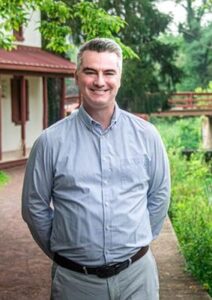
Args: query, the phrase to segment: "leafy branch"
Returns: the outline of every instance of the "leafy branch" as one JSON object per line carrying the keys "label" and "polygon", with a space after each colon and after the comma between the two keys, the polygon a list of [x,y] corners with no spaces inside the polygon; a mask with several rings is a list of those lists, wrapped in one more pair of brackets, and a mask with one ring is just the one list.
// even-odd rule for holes
{"label": "leafy branch", "polygon": [[64,53],[73,47],[68,38],[72,35],[72,28],[67,25],[69,20],[80,19],[82,36],[85,41],[95,37],[105,37],[112,38],[119,43],[123,50],[124,58],[139,58],[137,54],[129,47],[123,44],[117,35],[126,25],[126,22],[118,16],[113,16],[109,14],[103,9],[98,7],[96,4],[85,1],[80,2],[70,7],[64,1],[44,0],[29,0],[25,1],[21,0],[0,0],[0,47],[9,50],[15,47],[15,40],[12,34],[12,30],[18,30],[22,25],[27,26],[30,19],[30,13],[35,10],[40,10],[45,16],[38,27],[42,35],[46,42],[46,48],[55,52]]}

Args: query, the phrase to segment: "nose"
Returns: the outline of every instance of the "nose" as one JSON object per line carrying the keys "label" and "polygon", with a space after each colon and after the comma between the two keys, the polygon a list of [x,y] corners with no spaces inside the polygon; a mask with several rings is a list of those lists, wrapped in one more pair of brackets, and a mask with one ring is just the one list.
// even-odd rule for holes
{"label": "nose", "polygon": [[97,74],[97,75],[94,81],[94,85],[97,86],[104,86],[105,82],[103,74]]}

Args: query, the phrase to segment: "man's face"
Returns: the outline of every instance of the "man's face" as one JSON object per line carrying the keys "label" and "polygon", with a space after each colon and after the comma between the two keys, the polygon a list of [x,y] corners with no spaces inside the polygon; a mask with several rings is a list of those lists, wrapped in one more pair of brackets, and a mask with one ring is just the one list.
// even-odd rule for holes
{"label": "man's face", "polygon": [[76,82],[78,86],[83,99],[83,103],[84,107],[89,109],[96,110],[104,108],[113,107],[115,102],[115,98],[117,94],[118,90],[120,86],[121,76],[121,72],[118,65],[119,58],[115,53],[105,52],[98,53],[98,52],[87,50],[82,54],[82,63],[79,69],[76,73]]}

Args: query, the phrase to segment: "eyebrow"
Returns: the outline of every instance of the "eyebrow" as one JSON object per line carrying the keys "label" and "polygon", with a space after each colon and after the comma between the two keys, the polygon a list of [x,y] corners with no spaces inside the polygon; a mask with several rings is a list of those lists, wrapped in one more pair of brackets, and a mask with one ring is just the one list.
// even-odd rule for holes
{"label": "eyebrow", "polygon": [[81,70],[83,71],[95,71],[95,69],[87,67],[86,67]]}
{"label": "eyebrow", "polygon": [[[83,70],[83,72],[88,71],[98,71],[96,69],[88,67],[84,67],[86,68],[83,68],[82,72]],[[106,69],[102,71],[105,72],[111,72],[115,73],[118,72],[114,69]]]}

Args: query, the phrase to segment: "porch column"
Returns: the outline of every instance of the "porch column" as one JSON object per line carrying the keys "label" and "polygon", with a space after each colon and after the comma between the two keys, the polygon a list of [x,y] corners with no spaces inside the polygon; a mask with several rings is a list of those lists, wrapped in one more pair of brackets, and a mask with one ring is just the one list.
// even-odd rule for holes
{"label": "porch column", "polygon": [[22,154],[25,158],[26,154],[26,127],[25,129],[26,121],[26,82],[24,76],[21,76],[21,132],[22,150]]}
{"label": "porch column", "polygon": [[0,79],[0,162],[2,159],[2,106],[1,108],[2,102],[1,98],[2,94],[2,89],[1,80],[1,76]]}
{"label": "porch column", "polygon": [[212,116],[205,116],[203,120],[202,127],[202,132],[203,144],[203,148],[206,150],[212,150]]}
{"label": "porch column", "polygon": [[47,128],[48,126],[48,94],[47,81],[47,77],[44,76],[43,79],[43,129]]}
{"label": "porch column", "polygon": [[60,106],[60,117],[61,119],[65,117],[65,106],[64,108],[65,102],[65,79],[63,78],[61,78],[61,91]]}

